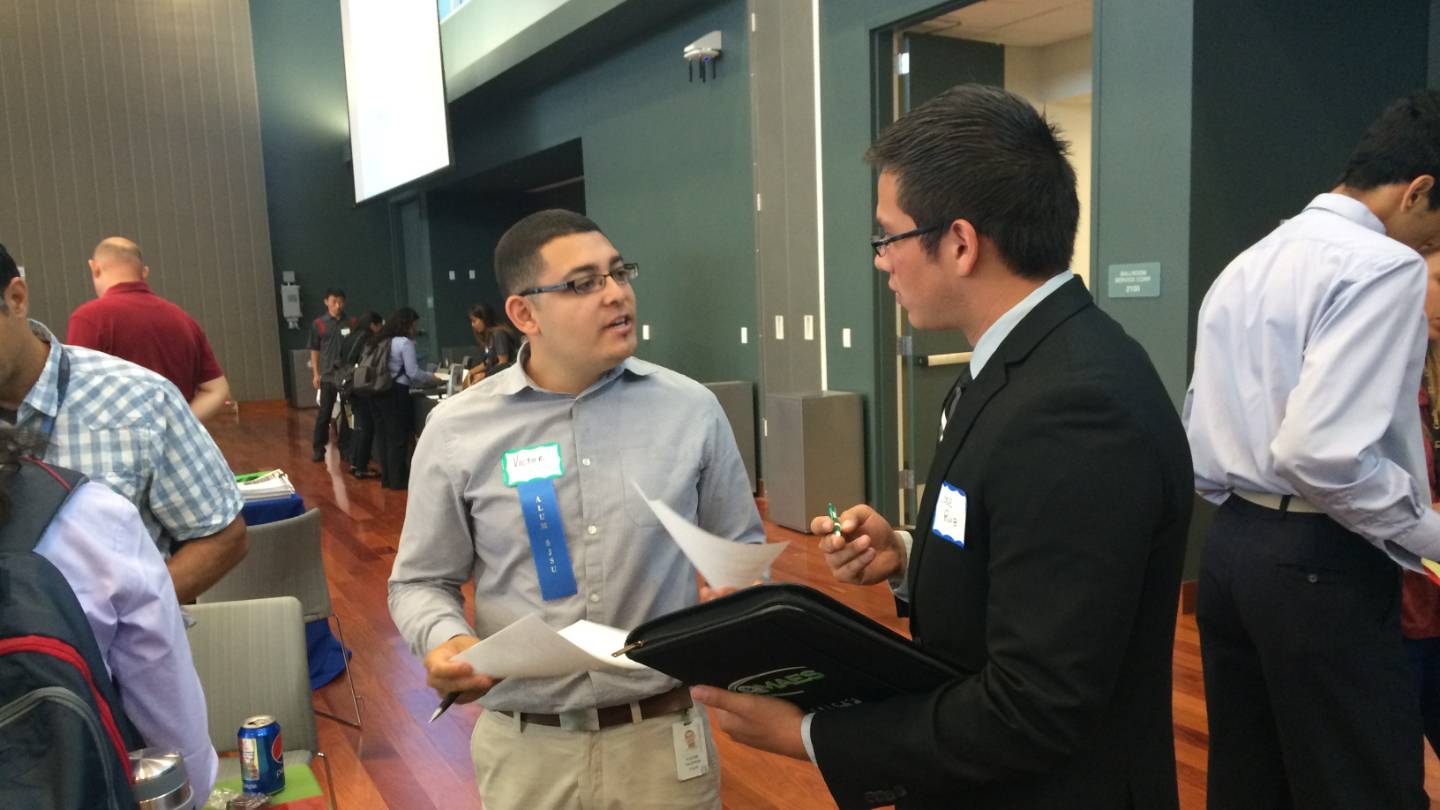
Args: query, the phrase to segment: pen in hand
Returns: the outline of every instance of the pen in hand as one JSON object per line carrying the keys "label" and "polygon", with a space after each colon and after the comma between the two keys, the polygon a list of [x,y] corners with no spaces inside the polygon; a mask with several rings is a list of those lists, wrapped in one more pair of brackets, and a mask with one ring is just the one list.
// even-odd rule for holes
{"label": "pen in hand", "polygon": [[447,711],[456,701],[461,693],[459,692],[449,692],[441,701],[430,717],[428,723],[432,723]]}
{"label": "pen in hand", "polygon": [[832,522],[833,534],[837,537],[841,537],[840,519],[833,503],[828,503],[828,515]]}

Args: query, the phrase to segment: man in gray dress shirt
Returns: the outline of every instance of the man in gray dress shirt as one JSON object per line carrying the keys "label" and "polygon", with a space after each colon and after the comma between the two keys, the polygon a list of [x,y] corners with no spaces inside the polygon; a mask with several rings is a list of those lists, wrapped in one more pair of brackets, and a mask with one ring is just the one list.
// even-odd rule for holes
{"label": "man in gray dress shirt", "polygon": [[1210,808],[1424,808],[1420,705],[1400,640],[1400,564],[1415,567],[1418,557],[1440,558],[1440,516],[1432,510],[1416,398],[1426,346],[1426,266],[1417,250],[1436,246],[1440,229],[1440,94],[1425,91],[1393,103],[1369,130],[1344,171],[1340,184],[1237,257],[1213,283],[1199,312],[1195,364],[1184,413],[1199,494],[1220,505],[1204,547],[1197,611],[1210,730],[1209,803]]}
{"label": "man in gray dress shirt", "polygon": [[[764,542],[763,530],[733,436],[718,403],[706,388],[684,376],[636,359],[636,299],[630,282],[638,273],[589,219],[554,209],[531,215],[510,228],[496,248],[495,268],[510,319],[528,338],[514,365],[441,404],[432,414],[415,452],[410,483],[411,499],[389,585],[389,609],[398,628],[427,668],[427,683],[441,694],[459,691],[461,702],[479,699],[485,708],[471,742],[480,793],[488,810],[546,807],[719,808],[718,765],[702,709],[694,709],[684,688],[659,672],[595,672],[560,678],[496,680],[451,657],[527,614],[538,613],[556,630],[582,619],[628,630],[649,619],[694,604],[702,595],[693,568],[641,498],[639,489],[717,535],[745,542]],[[708,749],[706,773],[678,772],[686,731],[695,731]],[[475,584],[475,627],[466,622],[460,587],[471,578]]]}

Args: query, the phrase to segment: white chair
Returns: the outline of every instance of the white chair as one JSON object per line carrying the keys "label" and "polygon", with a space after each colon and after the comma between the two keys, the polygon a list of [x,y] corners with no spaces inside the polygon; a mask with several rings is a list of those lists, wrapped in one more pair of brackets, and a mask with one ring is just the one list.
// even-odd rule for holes
{"label": "white chair", "polygon": [[[299,600],[289,597],[192,605],[186,608],[195,622],[187,633],[196,669],[205,692],[210,738],[218,754],[238,751],[237,732],[247,718],[262,714],[272,715],[280,724],[286,765],[298,764],[310,767],[312,755],[323,762],[329,807],[334,810],[334,783],[328,759],[319,749],[308,672],[304,629]],[[239,757],[221,757],[219,777],[223,779],[239,777]]]}
{"label": "white chair", "polygon": [[245,559],[197,599],[200,604],[292,595],[301,601],[305,622],[334,618],[342,650],[346,679],[350,689],[354,711],[353,721],[317,708],[318,713],[358,729],[362,728],[360,702],[349,667],[341,620],[333,611],[321,550],[321,526],[319,509],[311,509],[299,517],[249,527],[249,551]]}

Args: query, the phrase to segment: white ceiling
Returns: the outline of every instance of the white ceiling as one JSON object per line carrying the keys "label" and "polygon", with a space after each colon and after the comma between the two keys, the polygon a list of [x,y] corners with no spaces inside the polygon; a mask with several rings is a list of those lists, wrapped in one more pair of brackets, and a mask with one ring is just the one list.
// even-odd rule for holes
{"label": "white ceiling", "polygon": [[1093,30],[1094,0],[982,0],[982,1],[910,27],[908,31],[1021,47],[1042,47],[1089,34]]}

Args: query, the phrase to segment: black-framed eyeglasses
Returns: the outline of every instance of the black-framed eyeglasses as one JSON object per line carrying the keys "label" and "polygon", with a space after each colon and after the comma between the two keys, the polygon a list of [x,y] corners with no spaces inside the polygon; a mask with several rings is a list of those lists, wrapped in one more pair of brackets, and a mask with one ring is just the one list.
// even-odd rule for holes
{"label": "black-framed eyeglasses", "polygon": [[942,226],[937,225],[926,227],[917,228],[901,233],[888,236],[875,236],[870,243],[876,257],[882,256],[889,245],[898,241],[917,236],[931,233],[940,230]]}
{"label": "black-framed eyeglasses", "polygon": [[608,279],[613,279],[618,285],[627,286],[639,273],[639,263],[629,262],[606,273],[591,274],[560,283],[530,288],[519,291],[517,295],[525,296],[542,293],[559,292],[568,290],[578,295],[587,295],[600,291],[605,285]]}

